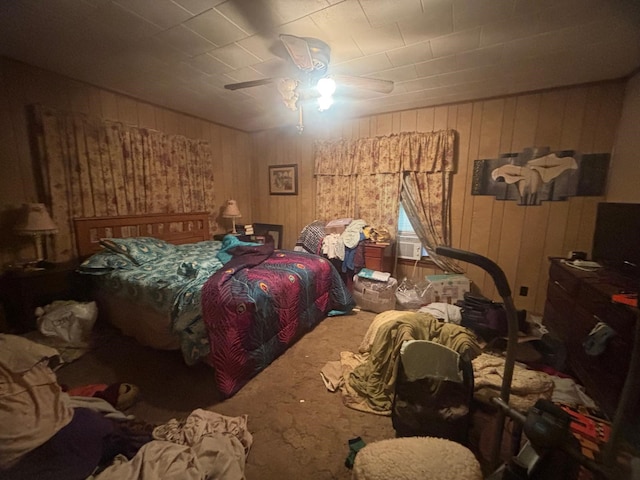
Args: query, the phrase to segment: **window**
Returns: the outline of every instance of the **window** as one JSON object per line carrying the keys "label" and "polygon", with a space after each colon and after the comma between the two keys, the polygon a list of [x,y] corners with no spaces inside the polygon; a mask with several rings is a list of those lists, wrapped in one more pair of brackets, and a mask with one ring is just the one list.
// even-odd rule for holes
{"label": "window", "polygon": [[[401,202],[400,202],[399,206],[398,227],[398,236],[415,237],[417,240],[417,236],[412,226]],[[429,255],[423,245],[421,255],[422,257],[426,257]]]}

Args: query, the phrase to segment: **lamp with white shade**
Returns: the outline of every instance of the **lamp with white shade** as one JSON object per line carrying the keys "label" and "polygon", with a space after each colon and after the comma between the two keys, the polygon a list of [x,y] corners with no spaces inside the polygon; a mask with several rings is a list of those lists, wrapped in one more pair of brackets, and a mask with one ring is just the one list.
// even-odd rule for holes
{"label": "lamp with white shade", "polygon": [[41,262],[45,259],[43,245],[43,236],[57,233],[58,229],[49,214],[44,204],[38,203],[31,203],[27,204],[23,204],[21,215],[19,220],[13,230],[19,235],[31,236],[34,241],[36,252],[36,262]]}
{"label": "lamp with white shade", "polygon": [[237,201],[230,199],[232,200],[228,200],[222,216],[225,218],[231,218],[233,223],[232,234],[237,234],[236,227],[235,223],[236,219],[242,216],[237,205]]}

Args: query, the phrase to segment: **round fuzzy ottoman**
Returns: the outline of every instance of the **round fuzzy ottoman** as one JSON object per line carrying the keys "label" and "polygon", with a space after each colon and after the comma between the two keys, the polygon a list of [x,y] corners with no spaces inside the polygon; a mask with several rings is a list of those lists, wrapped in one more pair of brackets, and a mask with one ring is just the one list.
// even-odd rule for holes
{"label": "round fuzzy ottoman", "polygon": [[460,444],[444,439],[429,437],[404,437],[384,440],[372,443],[367,445],[359,451],[355,459],[352,475],[352,480],[413,480],[417,479],[432,480],[482,480],[482,474],[480,466],[472,452]]}

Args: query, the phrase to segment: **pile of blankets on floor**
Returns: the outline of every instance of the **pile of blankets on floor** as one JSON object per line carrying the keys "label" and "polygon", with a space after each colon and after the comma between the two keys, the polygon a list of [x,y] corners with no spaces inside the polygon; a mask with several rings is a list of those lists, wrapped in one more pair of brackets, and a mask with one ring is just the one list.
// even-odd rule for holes
{"label": "pile of blankets on floor", "polygon": [[[431,313],[389,310],[376,316],[366,333],[357,352],[341,352],[339,361],[330,361],[321,369],[321,376],[328,390],[341,392],[344,404],[350,408],[382,415],[390,415],[397,376],[400,349],[406,340],[429,340],[446,346],[459,353],[462,358],[472,361],[474,373],[474,398],[483,401],[500,393],[505,358],[483,353],[474,333],[459,325],[438,320]],[[509,405],[524,413],[540,398],[551,399],[554,388],[553,377],[547,374],[516,365],[513,378]]]}
{"label": "pile of blankets on floor", "polygon": [[470,360],[480,354],[480,348],[472,332],[458,325],[441,322],[429,313],[422,313],[390,310],[377,315],[365,335],[359,347],[358,353],[342,352],[340,360],[329,362],[322,368],[321,375],[326,387],[331,391],[341,391],[345,405],[358,410],[384,415],[390,415],[398,369],[399,354],[403,343],[410,340],[430,340],[448,347],[458,352],[462,357]]}
{"label": "pile of blankets on floor", "polygon": [[204,478],[243,479],[245,462],[253,439],[247,428],[247,416],[228,417],[204,410],[194,410],[184,421],[172,420],[163,425],[153,426],[137,420],[116,409],[122,404],[122,395],[111,395],[109,389],[101,390],[102,396],[71,396],[62,390],[52,369],[59,360],[58,352],[52,348],[15,335],[0,334],[0,435],[0,477],[7,480],[32,478],[47,479],[83,480],[90,477],[97,480],[124,479],[200,479]]}

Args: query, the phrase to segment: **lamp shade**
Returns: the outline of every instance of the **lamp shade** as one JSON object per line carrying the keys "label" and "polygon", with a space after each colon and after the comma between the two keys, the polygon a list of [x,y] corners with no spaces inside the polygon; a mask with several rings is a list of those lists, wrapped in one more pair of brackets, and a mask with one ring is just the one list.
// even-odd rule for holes
{"label": "lamp shade", "polygon": [[223,217],[226,218],[233,218],[240,217],[242,216],[240,211],[235,200],[228,200],[225,208],[223,212]]}
{"label": "lamp shade", "polygon": [[57,227],[51,218],[44,204],[38,203],[23,204],[20,218],[14,229],[15,232],[22,235],[27,235],[48,234],[57,233]]}

